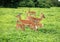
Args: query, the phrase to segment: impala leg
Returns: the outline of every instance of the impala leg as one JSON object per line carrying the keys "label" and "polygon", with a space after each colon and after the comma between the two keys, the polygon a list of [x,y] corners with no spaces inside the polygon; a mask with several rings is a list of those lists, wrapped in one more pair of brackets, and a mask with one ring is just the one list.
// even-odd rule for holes
{"label": "impala leg", "polygon": [[39,27],[43,27],[44,25],[40,23],[41,24],[38,24]]}
{"label": "impala leg", "polygon": [[20,28],[19,27],[18,23],[17,25],[16,23],[16,29]]}
{"label": "impala leg", "polygon": [[38,27],[36,24],[34,27],[35,32],[36,30],[37,32]]}
{"label": "impala leg", "polygon": [[33,30],[32,24],[31,26],[30,24],[30,29]]}
{"label": "impala leg", "polygon": [[24,26],[25,27],[22,23],[21,26],[20,26],[23,31],[25,31],[25,30]]}
{"label": "impala leg", "polygon": [[32,25],[30,25],[31,29],[37,31],[38,26]]}

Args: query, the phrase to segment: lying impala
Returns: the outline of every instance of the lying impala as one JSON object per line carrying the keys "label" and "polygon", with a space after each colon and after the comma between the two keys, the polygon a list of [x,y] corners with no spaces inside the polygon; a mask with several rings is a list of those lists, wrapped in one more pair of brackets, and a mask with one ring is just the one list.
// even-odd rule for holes
{"label": "lying impala", "polygon": [[37,28],[34,22],[29,20],[22,20],[21,18],[21,14],[20,14],[16,16],[19,20],[19,22],[22,24],[17,24],[16,26],[18,27],[19,26],[24,30],[25,30],[24,26],[29,25],[31,29],[36,30],[37,30]]}

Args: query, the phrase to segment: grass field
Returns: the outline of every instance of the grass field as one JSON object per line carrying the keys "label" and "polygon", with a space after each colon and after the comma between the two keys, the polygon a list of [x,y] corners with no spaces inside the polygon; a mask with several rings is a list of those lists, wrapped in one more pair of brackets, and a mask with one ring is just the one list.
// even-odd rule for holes
{"label": "grass field", "polygon": [[44,27],[38,29],[38,31],[34,31],[30,29],[29,30],[29,26],[28,28],[27,26],[25,31],[21,31],[21,29],[17,30],[16,29],[16,25],[15,27],[16,23],[16,19],[17,21],[16,15],[19,13],[24,13],[22,15],[22,19],[26,19],[26,15],[25,11],[28,11],[29,8],[16,8],[18,9],[12,8],[0,8],[0,42],[60,42],[60,7],[54,7],[50,8],[30,8],[31,10],[36,11],[36,17],[39,17],[39,15],[42,11],[43,12],[46,18],[41,21],[44,25]]}

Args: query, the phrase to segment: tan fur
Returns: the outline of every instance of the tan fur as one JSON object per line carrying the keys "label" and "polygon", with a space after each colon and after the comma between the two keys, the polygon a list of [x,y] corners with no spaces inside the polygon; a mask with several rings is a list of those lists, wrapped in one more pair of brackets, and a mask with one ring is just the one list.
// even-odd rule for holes
{"label": "tan fur", "polygon": [[21,16],[17,15],[17,18],[19,18],[19,22],[21,22],[22,26],[24,26],[29,25],[31,29],[35,30],[35,23],[33,21],[27,20],[23,20],[22,21]]}

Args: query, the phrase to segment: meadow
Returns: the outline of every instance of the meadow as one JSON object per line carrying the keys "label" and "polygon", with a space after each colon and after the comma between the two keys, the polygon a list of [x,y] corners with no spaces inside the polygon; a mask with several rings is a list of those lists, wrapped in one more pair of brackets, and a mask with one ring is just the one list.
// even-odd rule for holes
{"label": "meadow", "polygon": [[16,27],[16,20],[17,20],[16,16],[18,13],[22,13],[22,19],[26,19],[26,13],[24,12],[28,11],[29,8],[22,7],[24,8],[18,7],[20,8],[0,8],[0,42],[60,42],[60,7],[56,7],[46,8],[30,8],[30,10],[35,11],[36,11],[36,17],[40,18],[39,17],[40,13],[43,12],[46,18],[41,21],[42,24],[43,22],[44,26],[44,27],[38,29],[38,31],[34,31],[32,30],[28,27],[26,27],[25,31],[23,31],[20,29],[17,30]]}

